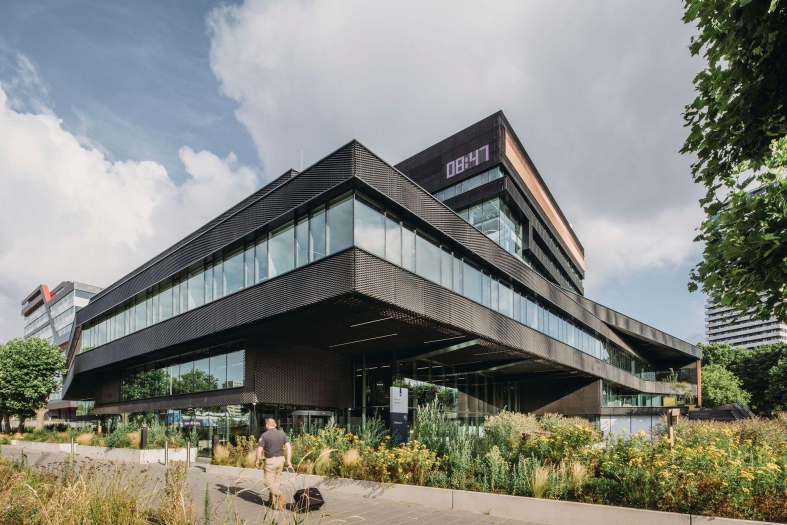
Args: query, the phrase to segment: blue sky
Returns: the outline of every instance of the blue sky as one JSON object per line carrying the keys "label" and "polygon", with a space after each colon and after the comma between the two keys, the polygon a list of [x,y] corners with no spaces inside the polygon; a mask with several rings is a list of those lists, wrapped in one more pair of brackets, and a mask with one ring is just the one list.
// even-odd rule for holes
{"label": "blue sky", "polygon": [[36,286],[73,279],[105,287],[284,170],[313,162],[354,137],[393,163],[498,110],[503,109],[586,248],[588,297],[695,344],[702,339],[704,297],[685,291],[689,273],[701,250],[692,240],[701,217],[689,171],[691,159],[678,153],[685,135],[680,112],[694,98],[691,81],[703,64],[686,49],[694,29],[683,24],[680,1],[463,2],[244,1],[240,2],[4,2],[0,10],[0,206],[4,217],[0,229],[0,340],[21,334],[20,300]]}
{"label": "blue sky", "polygon": [[0,42],[5,48],[6,57],[20,51],[33,61],[48,90],[53,109],[69,130],[98,142],[116,159],[149,159],[161,163],[175,180],[182,181],[187,177],[177,151],[185,143],[196,149],[208,148],[218,154],[234,151],[243,163],[259,164],[252,140],[233,115],[237,104],[219,94],[219,82],[210,70],[208,53],[211,45],[204,18],[218,3],[195,0],[181,3],[149,1],[121,2],[5,2],[0,20]]}

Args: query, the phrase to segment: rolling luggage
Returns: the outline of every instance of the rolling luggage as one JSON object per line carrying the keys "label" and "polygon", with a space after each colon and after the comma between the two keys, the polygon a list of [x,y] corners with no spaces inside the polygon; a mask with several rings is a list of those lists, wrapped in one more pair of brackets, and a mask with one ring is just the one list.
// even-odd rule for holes
{"label": "rolling luggage", "polygon": [[294,474],[295,483],[298,488],[294,494],[294,499],[293,510],[296,512],[306,512],[315,511],[321,508],[325,502],[319,490],[315,487],[304,488],[300,482],[297,474],[294,469],[287,469]]}

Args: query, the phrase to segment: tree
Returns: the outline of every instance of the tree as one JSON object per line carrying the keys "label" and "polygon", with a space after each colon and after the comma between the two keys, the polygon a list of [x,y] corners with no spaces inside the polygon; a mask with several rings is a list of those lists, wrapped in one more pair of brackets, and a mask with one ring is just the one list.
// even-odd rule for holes
{"label": "tree", "polygon": [[742,403],[748,405],[751,399],[751,395],[742,388],[740,379],[734,374],[719,364],[710,364],[702,367],[702,396],[704,405],[715,406],[737,401]]}
{"label": "tree", "polygon": [[766,392],[766,396],[773,409],[781,411],[787,410],[787,359],[782,358],[778,362],[769,372],[768,380],[768,386]]}
{"label": "tree", "polygon": [[[691,273],[690,291],[701,288],[717,304],[731,307],[741,313],[751,312],[756,318],[767,319],[773,315],[787,322],[787,302],[783,294],[787,279],[787,205],[787,183],[785,173],[787,162],[787,43],[787,0],[685,0],[686,10],[683,22],[697,24],[700,33],[692,39],[690,50],[693,55],[705,54],[708,66],[693,79],[698,95],[683,115],[690,132],[681,152],[695,154],[697,159],[692,166],[693,181],[705,185],[706,195],[700,202],[707,215],[696,241],[705,243],[704,258]],[[746,191],[755,181],[766,188],[754,197]]]}
{"label": "tree", "polygon": [[23,431],[25,419],[46,406],[50,394],[60,388],[60,376],[65,373],[65,358],[58,347],[51,344],[46,339],[36,338],[24,339],[16,338],[9,341],[0,352],[0,398],[6,411],[19,417],[19,432]]}
{"label": "tree", "polygon": [[746,361],[752,352],[747,349],[733,346],[728,343],[712,343],[707,345],[701,344],[697,344],[703,353],[702,361],[703,365],[719,365],[735,373],[741,366],[745,366]]}
{"label": "tree", "polygon": [[787,359],[787,343],[777,343],[768,345],[763,345],[752,350],[750,356],[743,365],[737,368],[735,372],[741,380],[742,387],[751,394],[751,409],[756,412],[769,414],[776,410],[779,405],[785,403],[777,398],[771,397],[768,393],[769,379],[771,371],[782,359]]}

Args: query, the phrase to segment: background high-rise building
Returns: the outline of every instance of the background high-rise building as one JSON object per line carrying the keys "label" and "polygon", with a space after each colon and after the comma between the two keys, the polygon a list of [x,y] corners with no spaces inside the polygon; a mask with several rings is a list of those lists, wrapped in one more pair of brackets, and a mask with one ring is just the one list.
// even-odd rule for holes
{"label": "background high-rise building", "polygon": [[[58,346],[65,352],[69,343],[76,312],[88,304],[89,300],[103,289],[94,286],[76,282],[64,281],[50,291],[46,285],[40,285],[22,301],[22,314],[24,321],[23,338],[41,337]],[[69,418],[75,413],[77,404],[72,401],[63,401],[59,392],[50,395],[49,416],[56,418]]]}
{"label": "background high-rise building", "polygon": [[[705,309],[706,342],[711,343],[728,343],[735,347],[754,348],[762,345],[775,343],[787,340],[787,324],[781,323],[774,318],[765,321],[753,319],[748,315],[740,315],[731,308],[716,305],[708,299]],[[764,185],[749,192],[750,197],[753,198],[765,191]]]}
{"label": "background high-rise building", "polygon": [[711,343],[728,343],[735,347],[754,348],[761,345],[787,341],[787,325],[773,318],[765,321],[753,319],[748,315],[742,315],[728,307],[719,307],[708,300],[705,311],[706,342]]}

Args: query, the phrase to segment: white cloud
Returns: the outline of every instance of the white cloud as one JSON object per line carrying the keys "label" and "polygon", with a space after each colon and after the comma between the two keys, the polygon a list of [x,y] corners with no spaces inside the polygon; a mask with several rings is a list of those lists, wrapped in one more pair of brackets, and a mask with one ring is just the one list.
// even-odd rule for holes
{"label": "white cloud", "polygon": [[64,280],[75,280],[101,286],[108,285],[254,191],[257,186],[257,176],[253,170],[239,165],[233,153],[224,160],[207,151],[195,152],[184,146],[179,152],[190,178],[183,184],[176,186],[163,166],[151,161],[109,161],[101,151],[85,145],[64,128],[53,112],[21,113],[10,107],[8,95],[0,88],[0,209],[3,217],[0,227],[0,341],[21,334],[20,300],[39,284],[55,285]]}
{"label": "white cloud", "polygon": [[526,2],[412,1],[392,2],[329,0],[307,2],[247,0],[243,4],[218,8],[207,19],[212,36],[211,66],[225,94],[238,102],[237,117],[248,129],[270,176],[298,166],[301,149],[308,165],[354,137],[394,163],[500,109],[506,113],[586,249],[589,291],[611,281],[655,269],[674,270],[696,256],[700,248],[692,242],[701,219],[696,201],[701,191],[693,186],[689,171],[690,159],[678,153],[686,133],[681,117],[682,108],[693,99],[691,82],[702,62],[691,58],[686,46],[694,29],[681,23],[682,7],[679,2]]}
{"label": "white cloud", "polygon": [[692,241],[696,234],[693,227],[702,221],[702,212],[698,204],[681,208],[672,208],[653,215],[628,221],[620,221],[606,215],[586,218],[578,223],[580,227],[577,233],[586,245],[593,248],[589,252],[586,248],[586,261],[590,271],[585,282],[586,292],[592,297],[593,293],[611,280],[624,281],[633,276],[649,270],[682,267],[696,258],[701,250],[701,246]]}

